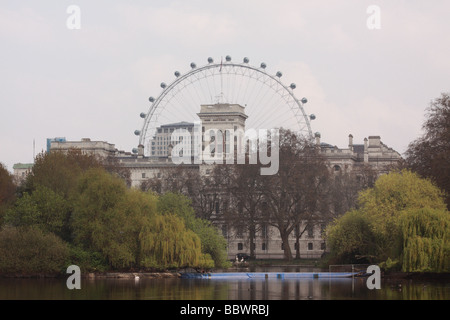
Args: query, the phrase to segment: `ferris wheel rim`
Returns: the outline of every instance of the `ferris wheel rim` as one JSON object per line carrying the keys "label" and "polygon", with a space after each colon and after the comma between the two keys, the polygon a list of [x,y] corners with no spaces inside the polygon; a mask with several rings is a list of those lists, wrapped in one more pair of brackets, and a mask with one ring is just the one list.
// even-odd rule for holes
{"label": "ferris wheel rim", "polygon": [[[228,55],[227,57],[227,61],[218,63],[213,61],[212,58],[208,58],[208,64],[198,67],[197,67],[195,63],[191,63],[191,69],[182,74],[177,71],[175,73],[176,78],[169,84],[161,83],[162,91],[153,100],[148,112],[145,116],[144,123],[140,131],[136,130],[134,134],[139,135],[139,145],[143,146],[147,137],[148,128],[156,111],[164,99],[176,86],[192,76],[210,69],[215,69],[220,68],[220,73],[223,69],[227,70],[231,67],[236,68],[245,68],[269,78],[271,80],[276,82],[292,99],[299,109],[301,113],[299,116],[295,115],[296,119],[300,117],[303,118],[304,123],[306,126],[306,130],[299,130],[302,131],[307,131],[307,138],[313,139],[310,121],[303,107],[303,101],[300,101],[294,94],[295,85],[293,84],[289,87],[287,86],[280,80],[282,73],[278,71],[276,75],[271,75],[265,71],[266,66],[265,63],[261,63],[261,67],[256,67],[249,64],[247,58],[244,58],[244,62],[240,63],[232,62]],[[214,76],[214,74],[206,75],[203,77]],[[200,79],[197,79],[190,83],[192,84]],[[299,119],[296,123],[300,126]],[[301,99],[306,101],[306,98]],[[233,72],[229,72],[231,75]]]}

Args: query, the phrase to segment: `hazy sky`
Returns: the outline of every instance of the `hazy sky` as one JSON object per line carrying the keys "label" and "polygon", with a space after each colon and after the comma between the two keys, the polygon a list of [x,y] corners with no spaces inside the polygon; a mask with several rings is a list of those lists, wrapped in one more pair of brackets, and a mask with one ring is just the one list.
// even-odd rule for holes
{"label": "hazy sky", "polygon": [[[173,71],[188,71],[191,61],[203,66],[211,56],[217,61],[228,54],[236,61],[248,56],[255,66],[265,61],[268,72],[282,71],[284,84],[297,83],[296,95],[308,97],[307,112],[316,114],[317,118],[312,124],[312,130],[321,132],[323,141],[343,148],[347,147],[349,133],[353,134],[355,143],[362,143],[365,137],[379,134],[384,143],[402,153],[410,142],[420,135],[425,112],[431,100],[450,90],[450,2],[446,0],[420,1],[357,0],[339,1],[234,0],[130,1],[23,1],[1,0],[0,8],[0,161],[11,170],[14,163],[28,163],[33,161],[33,139],[37,153],[46,148],[46,138],[59,137],[76,140],[87,137],[112,143],[120,150],[131,151],[139,142],[133,131],[142,127],[140,112],[146,112],[149,106],[148,97],[160,94],[159,83],[173,81]],[[80,29],[69,29],[66,21],[72,17],[66,10],[71,4],[80,8]],[[380,29],[368,29],[367,22],[373,15],[366,11],[371,4],[380,8]]]}

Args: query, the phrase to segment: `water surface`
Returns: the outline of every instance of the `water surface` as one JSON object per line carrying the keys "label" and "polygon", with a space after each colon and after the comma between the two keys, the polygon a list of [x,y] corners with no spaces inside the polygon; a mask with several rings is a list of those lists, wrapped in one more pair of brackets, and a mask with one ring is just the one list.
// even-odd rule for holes
{"label": "water surface", "polygon": [[[367,289],[366,278],[303,279],[234,279],[230,280],[216,279],[141,279],[137,281],[133,279],[81,279],[81,290],[69,290],[66,285],[66,278],[50,279],[10,279],[0,279],[0,300],[138,300],[331,300],[335,299],[344,300],[450,300],[450,283],[443,281],[429,281],[382,279],[381,284],[381,289]],[[314,269],[303,270],[299,268],[289,270],[295,272],[314,272],[319,271]],[[275,272],[283,272],[289,269],[279,267]],[[268,269],[259,269],[261,273]]]}

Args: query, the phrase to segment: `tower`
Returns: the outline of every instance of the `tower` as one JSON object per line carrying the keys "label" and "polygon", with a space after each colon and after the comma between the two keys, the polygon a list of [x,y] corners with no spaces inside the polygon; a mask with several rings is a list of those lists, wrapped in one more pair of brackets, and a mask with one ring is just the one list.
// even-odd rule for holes
{"label": "tower", "polygon": [[[202,126],[202,150],[209,148],[207,152],[210,153],[210,156],[216,159],[222,155],[234,155],[234,153],[229,153],[236,148],[236,132],[245,132],[245,122],[248,117],[245,113],[245,108],[239,104],[217,103],[219,104],[207,105],[201,105],[200,113],[197,114],[201,120]],[[231,144],[230,143],[231,135],[235,141]],[[230,145],[232,145],[234,146],[233,150],[230,150]]]}

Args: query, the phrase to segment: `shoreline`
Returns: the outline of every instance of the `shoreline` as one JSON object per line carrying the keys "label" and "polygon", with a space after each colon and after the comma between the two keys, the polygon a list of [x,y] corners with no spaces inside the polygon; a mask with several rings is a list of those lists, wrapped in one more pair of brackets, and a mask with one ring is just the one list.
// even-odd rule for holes
{"label": "shoreline", "polygon": [[[170,272],[171,271],[156,272],[93,272],[81,274],[81,278],[86,279],[143,279],[177,279],[181,278],[181,270]],[[382,272],[381,277],[388,280],[410,280],[433,281],[450,281],[450,273],[405,272]],[[0,274],[0,278],[7,279],[35,279],[58,278],[65,278],[69,275],[61,274],[48,274],[44,273],[30,274],[21,274],[15,273],[13,274]]]}

